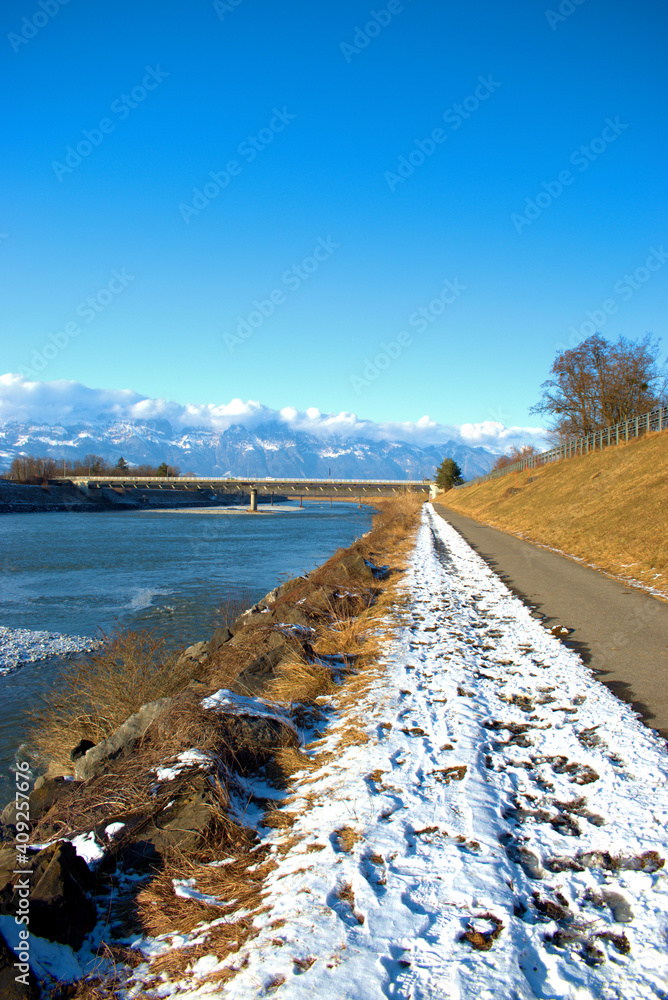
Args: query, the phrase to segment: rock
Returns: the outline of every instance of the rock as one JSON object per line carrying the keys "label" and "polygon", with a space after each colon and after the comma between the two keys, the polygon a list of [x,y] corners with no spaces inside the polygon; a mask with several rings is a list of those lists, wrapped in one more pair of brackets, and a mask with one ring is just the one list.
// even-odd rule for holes
{"label": "rock", "polygon": [[277,615],[277,624],[287,623],[299,625],[305,627],[309,627],[310,623],[308,618],[298,606],[288,606]]}
{"label": "rock", "polygon": [[213,656],[221,647],[233,638],[233,634],[229,628],[217,628],[207,645],[207,652],[209,656]]}
{"label": "rock", "polygon": [[119,857],[122,868],[126,871],[131,871],[142,876],[154,874],[162,869],[163,859],[152,843],[146,840],[142,839],[127,846]]}
{"label": "rock", "polygon": [[270,625],[277,621],[276,614],[263,604],[259,603],[254,605],[249,609],[241,614],[232,624],[231,629],[235,636],[240,631],[250,625],[263,624]]}
{"label": "rock", "polygon": [[[78,856],[74,847],[69,841],[60,841],[40,851],[34,858],[31,875],[18,876],[19,880],[27,879],[31,887],[30,900],[30,931],[38,936],[70,946],[77,951],[86,935],[96,924],[96,911],[94,903],[88,894],[93,888],[93,878],[85,862]],[[18,887],[15,887],[15,903],[18,911]]]}
{"label": "rock", "polygon": [[349,552],[340,560],[337,567],[346,575],[354,579],[373,580],[373,573],[361,553],[357,552]]}
{"label": "rock", "polygon": [[152,845],[161,856],[175,848],[187,853],[195,848],[209,825],[213,816],[213,806],[208,800],[210,784],[207,774],[198,774],[190,779],[184,793],[178,796],[173,803],[155,818],[153,822],[143,830],[142,840]]}
{"label": "rock", "polygon": [[[38,778],[32,791],[29,796],[29,809],[27,814],[24,812],[19,815],[29,820],[32,825],[40,820],[49,810],[63,793],[69,790],[68,784],[62,776],[51,778],[42,777]],[[3,817],[15,809],[15,803],[11,802],[2,813]],[[15,819],[11,818],[3,821],[15,824]]]}
{"label": "rock", "polygon": [[254,696],[261,693],[267,684],[275,675],[275,669],[281,661],[294,654],[294,647],[285,641],[285,637],[280,633],[272,633],[267,650],[253,660],[238,676],[231,686],[231,690],[238,694]]}
{"label": "rock", "polygon": [[90,749],[75,764],[75,776],[80,780],[86,781],[103,771],[108,761],[113,760],[129,752],[142,737],[150,725],[166,711],[172,703],[173,699],[165,697],[144,705],[115,731],[113,735]]}
{"label": "rock", "polygon": [[[2,935],[0,935],[0,996],[5,1000],[39,1000],[40,993],[37,980],[28,964],[20,962],[20,959],[9,946]],[[18,961],[19,965],[15,965]]]}
{"label": "rock", "polygon": [[258,603],[265,606],[270,605],[284,596],[291,590],[300,584],[307,583],[307,577],[301,576],[299,577],[290,579],[272,590]]}
{"label": "rock", "polygon": [[203,665],[209,658],[209,653],[208,649],[209,643],[205,641],[201,641],[190,646],[180,655],[176,663],[176,668],[178,669],[189,664],[193,664]]}
{"label": "rock", "polygon": [[17,803],[11,799],[0,815],[0,822],[5,825],[14,827],[20,818],[33,825],[48,811],[57,799],[68,787],[63,777],[37,779],[35,787],[29,796],[28,805],[28,810],[22,809],[17,809]]}
{"label": "rock", "polygon": [[293,728],[280,720],[255,716],[221,713],[223,732],[224,748],[231,757],[234,764],[243,772],[255,770],[271,758],[278,749],[299,746],[299,737]]}

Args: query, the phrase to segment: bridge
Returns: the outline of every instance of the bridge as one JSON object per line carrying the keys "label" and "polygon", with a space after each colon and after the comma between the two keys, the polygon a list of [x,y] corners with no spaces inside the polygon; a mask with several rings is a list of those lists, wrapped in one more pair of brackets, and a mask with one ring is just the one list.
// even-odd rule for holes
{"label": "bridge", "polygon": [[81,478],[57,477],[49,481],[56,483],[72,483],[87,493],[99,489],[109,488],[129,490],[134,489],[184,490],[213,492],[219,494],[250,493],[251,509],[256,509],[258,495],[279,495],[291,498],[335,499],[390,496],[408,492],[429,495],[433,485],[430,480],[373,480],[273,478],[157,477],[89,476]]}

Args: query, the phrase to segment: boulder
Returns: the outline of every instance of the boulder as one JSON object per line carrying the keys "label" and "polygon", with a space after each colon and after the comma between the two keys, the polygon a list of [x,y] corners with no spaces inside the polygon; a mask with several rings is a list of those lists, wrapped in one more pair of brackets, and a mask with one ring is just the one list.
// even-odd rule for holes
{"label": "boulder", "polygon": [[191,645],[185,649],[176,662],[176,668],[179,669],[188,665],[203,665],[209,658],[208,642],[202,641]]}
{"label": "boulder", "polygon": [[142,841],[152,845],[157,853],[162,856],[176,848],[187,853],[195,848],[209,825],[213,816],[214,808],[208,799],[210,794],[210,782],[208,776],[200,772],[190,777],[184,791],[147,826],[142,832]]}
{"label": "boulder", "polygon": [[207,645],[207,652],[210,657],[215,655],[219,649],[233,638],[233,632],[228,628],[217,628]]}
{"label": "boulder", "polygon": [[272,590],[258,603],[265,606],[270,605],[281,598],[291,590],[299,585],[307,582],[307,577],[301,576],[299,577],[290,579]]}
{"label": "boulder", "polygon": [[173,699],[165,697],[144,705],[118,728],[112,735],[87,751],[75,764],[75,775],[78,780],[86,781],[103,771],[108,761],[116,759],[130,752],[143,736],[150,725],[166,711],[172,703]]}
{"label": "boulder", "polygon": [[[30,875],[18,876],[19,880],[28,879],[31,887],[30,900],[30,931],[37,936],[68,945],[77,951],[86,935],[96,924],[96,908],[89,894],[93,889],[93,878],[86,864],[69,841],[60,841],[41,850],[34,858]],[[15,902],[18,909],[18,887],[15,886]]]}
{"label": "boulder", "polygon": [[[5,1000],[39,1000],[40,992],[37,980],[27,963],[21,963],[19,958],[9,946],[2,935],[0,935],[0,996]],[[19,966],[15,965],[19,961]]]}
{"label": "boulder", "polygon": [[72,784],[62,776],[49,778],[43,776],[38,778],[32,791],[29,796],[29,811],[31,823],[35,823],[41,819],[63,795],[69,793]]}
{"label": "boulder", "polygon": [[354,580],[372,581],[374,578],[371,568],[361,553],[357,552],[350,552],[343,557],[337,565],[337,568],[345,575]]}
{"label": "boulder", "polygon": [[29,806],[28,811],[17,811],[16,801],[10,801],[0,815],[0,822],[8,826],[15,826],[19,818],[27,820],[33,825],[47,812],[61,795],[68,790],[68,784],[63,777],[47,778],[43,776],[37,779],[35,786],[29,796]]}
{"label": "boulder", "polygon": [[243,772],[254,770],[270,759],[278,749],[289,747],[299,747],[300,740],[295,730],[288,724],[278,719],[242,714],[222,713],[220,717],[222,724],[222,737],[225,751],[229,754],[235,766]]}

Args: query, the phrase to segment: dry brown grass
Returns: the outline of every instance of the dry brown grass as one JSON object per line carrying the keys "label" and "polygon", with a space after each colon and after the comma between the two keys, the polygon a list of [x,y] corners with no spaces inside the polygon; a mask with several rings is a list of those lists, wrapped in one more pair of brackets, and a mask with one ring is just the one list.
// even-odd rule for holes
{"label": "dry brown grass", "polygon": [[347,825],[336,830],[335,833],[338,849],[346,853],[351,853],[357,843],[364,839],[362,834]]}
{"label": "dry brown grass", "polygon": [[84,738],[96,743],[111,735],[124,721],[146,703],[175,694],[185,688],[198,670],[198,665],[188,662],[177,666],[179,653],[169,648],[165,639],[145,630],[114,633],[106,639],[104,647],[80,660],[70,662],[63,669],[58,685],[58,693],[32,712],[28,738],[45,760],[56,762],[66,769],[72,766],[70,751]]}
{"label": "dry brown grass", "polygon": [[614,575],[654,587],[668,598],[668,535],[666,531],[668,486],[668,433],[648,435],[640,439],[599,452],[523,472],[516,477],[512,474],[449,492],[436,499],[448,508],[537,543],[555,548]]}
{"label": "dry brown grass", "polygon": [[328,666],[296,660],[292,662],[282,662],[276,670],[266,689],[269,700],[286,704],[300,703],[305,704],[315,702],[317,698],[331,694],[337,688],[332,678],[332,671]]}
{"label": "dry brown grass", "polygon": [[[339,715],[338,747],[363,743],[369,739],[354,708],[379,673],[378,657],[396,622],[396,583],[412,545],[422,501],[408,495],[381,502],[372,532],[352,548],[376,565],[389,564],[390,580],[356,580],[340,569],[341,552],[283,598],[286,607],[306,596],[301,606],[315,624],[314,647],[318,655],[341,657],[347,665],[308,662],[298,642],[294,641],[294,656],[277,665],[261,696],[291,706],[294,718],[299,711],[318,718],[318,700],[327,697]],[[165,858],[164,868],[143,887],[136,900],[136,914],[145,934],[189,933],[205,925],[194,946],[172,950],[151,961],[143,996],[155,996],[164,976],[173,981],[190,980],[193,965],[201,956],[215,954],[226,966],[209,978],[221,982],[234,976],[233,956],[257,933],[252,916],[264,910],[264,880],[275,865],[252,832],[233,821],[228,814],[228,788],[219,780],[207,800],[213,809],[210,824],[187,854],[173,847]],[[139,813],[147,823],[193,778],[186,773],[156,796],[154,767],[185,749],[201,748],[224,769],[241,769],[245,774],[265,765],[267,774],[289,790],[293,775],[320,769],[333,752],[307,753],[292,745],[276,745],[270,755],[227,745],[224,725],[200,708],[201,692],[175,699],[172,709],[151,726],[130,757],[118,761],[84,787],[72,782],[71,798],[46,817],[34,835],[71,835],[118,814]],[[177,655],[145,632],[114,636],[106,647],[83,664],[73,664],[58,700],[38,713],[35,741],[44,755],[68,764],[71,748],[83,737],[98,743],[144,703],[183,690],[197,666],[175,671]],[[251,624],[221,648],[206,677],[209,686],[230,687],[252,659],[263,653],[272,629]],[[263,822],[277,831],[280,850],[298,841],[291,829],[298,815],[290,809],[313,807],[312,795],[287,796],[282,806],[266,811]],[[114,994],[113,984],[79,984],[81,1000],[105,1000]],[[198,900],[175,895],[174,881],[192,879],[196,889],[211,900]],[[351,851],[361,835],[347,826],[337,832],[341,849]],[[340,897],[361,922],[350,887],[343,886]]]}

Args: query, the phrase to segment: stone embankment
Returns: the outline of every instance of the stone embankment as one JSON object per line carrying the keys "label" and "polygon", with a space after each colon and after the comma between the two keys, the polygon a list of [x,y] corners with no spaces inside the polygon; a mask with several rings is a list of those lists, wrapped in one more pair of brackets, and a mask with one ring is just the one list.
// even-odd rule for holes
{"label": "stone embankment", "polygon": [[[4,809],[0,817],[0,994],[9,999],[45,996],[61,982],[53,967],[53,943],[66,947],[68,965],[77,964],[84,979],[95,969],[101,982],[124,968],[129,975],[128,941],[175,923],[174,864],[200,865],[230,861],[229,870],[257,890],[259,853],[257,833],[235,806],[241,797],[254,814],[276,806],[251,789],[253,780],[274,786],[276,799],[285,795],[290,772],[285,753],[299,761],[304,728],[325,724],[325,715],[315,706],[315,689],[304,692],[304,678],[332,691],[354,667],[354,657],[318,655],[313,650],[323,626],[354,621],[373,605],[388,569],[378,566],[372,532],[307,576],[284,583],[226,627],[182,652],[173,666],[178,675],[189,679],[181,690],[138,707],[136,712],[101,741],[87,738],[86,707],[69,721],[62,734],[62,750],[38,779]],[[14,964],[21,945],[14,917],[28,912],[32,946],[29,973],[18,983]],[[293,684],[293,696],[276,698],[277,685]],[[163,913],[154,896],[168,891]],[[268,711],[266,698],[273,693],[277,707]],[[104,950],[110,960],[103,970],[98,957]],[[167,872],[169,889],[160,888]],[[239,906],[231,901],[230,918]],[[24,773],[17,771],[17,788]]]}
{"label": "stone embankment", "polygon": [[[112,510],[164,509],[190,507],[210,507],[240,505],[250,505],[249,493],[219,494],[202,490],[179,490],[103,488],[93,491],[88,495],[73,484],[62,484],[26,485],[0,479],[0,513],[47,512],[53,511],[66,512]],[[273,496],[273,503],[285,502],[285,497]],[[258,498],[261,504],[265,498]]]}

